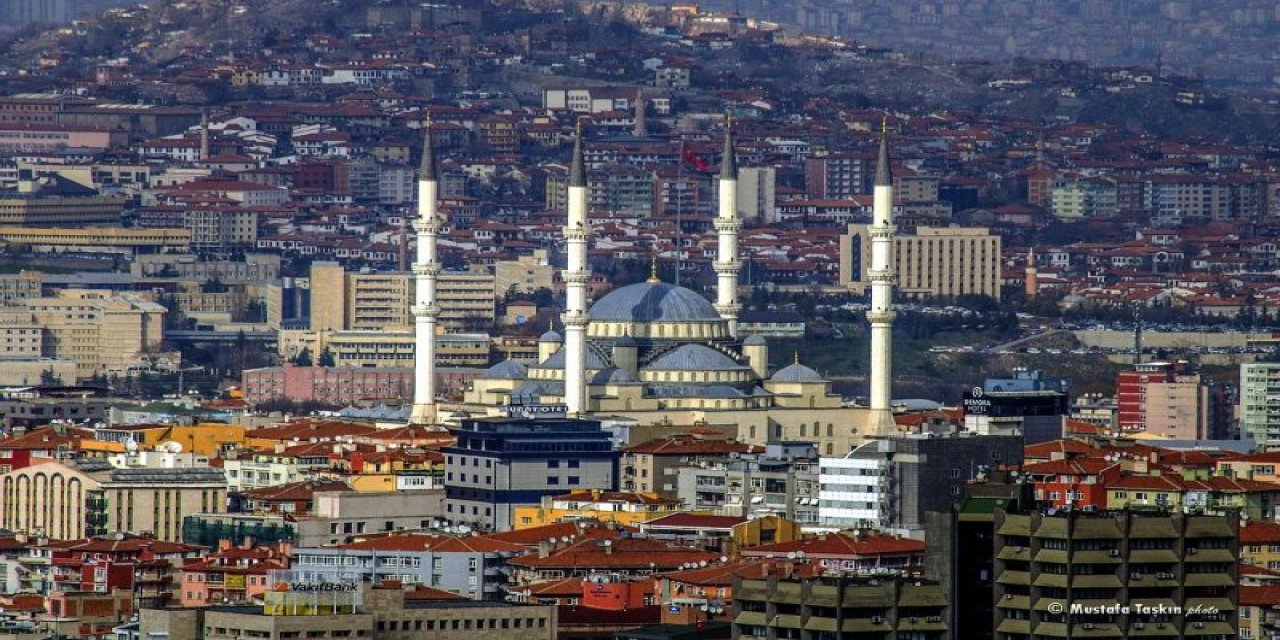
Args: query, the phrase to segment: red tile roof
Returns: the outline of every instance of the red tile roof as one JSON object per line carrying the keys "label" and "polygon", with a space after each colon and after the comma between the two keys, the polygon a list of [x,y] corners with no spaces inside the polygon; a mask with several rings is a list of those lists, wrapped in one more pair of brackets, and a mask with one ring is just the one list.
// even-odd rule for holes
{"label": "red tile roof", "polygon": [[430,551],[439,553],[522,553],[528,550],[525,546],[484,536],[459,537],[455,536],[436,536],[424,534],[410,533],[371,538],[333,547],[340,549],[386,551]]}
{"label": "red tile roof", "polygon": [[346,482],[333,480],[305,480],[299,482],[258,488],[243,491],[242,495],[250,499],[270,501],[288,501],[311,500],[316,492],[349,491],[350,487]]}
{"label": "red tile roof", "polygon": [[748,521],[747,517],[733,516],[705,515],[689,513],[678,513],[665,516],[644,523],[640,526],[645,529],[694,529],[730,531],[733,527]]}
{"label": "red tile roof", "polygon": [[1269,607],[1280,606],[1280,585],[1271,585],[1259,586],[1245,585],[1239,587],[1239,604],[1243,606],[1262,606]]}
{"label": "red tile roof", "polygon": [[514,566],[541,569],[568,567],[580,569],[646,569],[652,566],[662,570],[675,568],[691,562],[714,562],[719,558],[719,554],[684,547],[670,546],[658,541],[647,539],[627,538],[614,540],[583,540],[553,552],[545,557],[532,554],[512,559],[508,562]]}
{"label": "red tile roof", "polygon": [[925,546],[923,541],[887,535],[873,534],[854,537],[843,534],[832,534],[824,536],[746,548],[741,550],[743,557],[762,557],[767,556],[782,557],[791,552],[803,552],[810,557],[856,557],[880,555],[915,554],[924,554]]}
{"label": "red tile roof", "polygon": [[1249,520],[1242,523],[1239,532],[1239,544],[1280,544],[1280,523],[1255,520]]}

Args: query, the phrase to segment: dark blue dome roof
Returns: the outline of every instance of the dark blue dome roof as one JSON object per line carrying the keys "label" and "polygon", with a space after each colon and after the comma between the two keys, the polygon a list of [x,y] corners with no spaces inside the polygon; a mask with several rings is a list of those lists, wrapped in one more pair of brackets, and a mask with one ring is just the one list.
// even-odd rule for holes
{"label": "dark blue dome roof", "polygon": [[694,291],[663,282],[644,282],[623,287],[610,292],[591,306],[588,318],[593,321],[616,322],[704,322],[721,320],[719,314],[708,300]]}

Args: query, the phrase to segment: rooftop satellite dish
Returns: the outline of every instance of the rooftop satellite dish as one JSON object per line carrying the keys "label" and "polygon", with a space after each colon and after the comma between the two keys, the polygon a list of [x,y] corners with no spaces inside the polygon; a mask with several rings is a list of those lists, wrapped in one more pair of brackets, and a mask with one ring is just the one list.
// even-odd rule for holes
{"label": "rooftop satellite dish", "polygon": [[137,441],[132,438],[124,440],[124,446],[128,452],[133,452],[138,449],[138,445]]}
{"label": "rooftop satellite dish", "polygon": [[168,441],[162,445],[164,450],[169,453],[174,454],[178,454],[182,452],[183,448],[181,444],[175,441]]}
{"label": "rooftop satellite dish", "polygon": [[462,525],[458,527],[458,532],[464,535],[471,533],[472,530],[470,526]]}

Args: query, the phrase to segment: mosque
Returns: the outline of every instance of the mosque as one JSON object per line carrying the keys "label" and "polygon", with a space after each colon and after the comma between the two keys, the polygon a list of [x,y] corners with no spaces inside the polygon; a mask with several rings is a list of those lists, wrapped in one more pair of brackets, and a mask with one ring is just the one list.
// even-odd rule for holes
{"label": "mosque", "polygon": [[[872,406],[850,406],[830,390],[830,381],[797,359],[772,371],[768,343],[760,335],[738,336],[738,275],[737,236],[741,229],[735,199],[737,170],[731,131],[727,129],[720,176],[719,211],[715,226],[718,238],[716,302],[694,291],[658,280],[656,269],[647,281],[617,288],[588,305],[586,301],[588,226],[582,138],[579,133],[570,170],[566,246],[564,334],[550,330],[538,339],[538,364],[528,366],[508,360],[493,365],[476,378],[461,403],[436,404],[434,396],[415,396],[415,422],[448,412],[481,415],[499,412],[503,406],[564,404],[570,414],[635,424],[707,425],[734,433],[741,440],[754,443],[791,439],[817,441],[822,455],[841,455],[867,438],[895,432],[888,392],[890,353],[873,353]],[[882,231],[872,248],[872,268],[893,264],[881,252],[892,248],[891,198],[886,141],[882,138],[873,229]],[[892,273],[890,267],[873,273],[873,347],[886,350],[892,316]],[[432,359],[432,334],[420,335],[418,365],[424,380],[434,376]],[[433,285],[419,286],[421,319],[431,318]],[[434,232],[435,204],[427,201],[418,228]],[[424,156],[424,180],[434,180],[434,161]],[[419,247],[419,255],[434,258],[434,247]],[[429,279],[433,268],[426,264],[416,269]],[[434,185],[419,190],[430,199]]]}

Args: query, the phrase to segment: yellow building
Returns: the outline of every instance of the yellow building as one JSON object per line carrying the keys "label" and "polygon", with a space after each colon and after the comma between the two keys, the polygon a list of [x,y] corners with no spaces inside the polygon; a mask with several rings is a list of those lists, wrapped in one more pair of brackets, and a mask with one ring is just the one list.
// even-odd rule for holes
{"label": "yellow building", "polygon": [[[894,256],[898,291],[907,296],[926,297],[972,295],[986,295],[998,300],[1001,295],[1001,238],[986,228],[945,227],[917,227],[915,235],[899,234],[895,235]],[[840,281],[859,295],[869,287],[870,243],[867,225],[853,223],[840,240]]]}
{"label": "yellow building", "polygon": [[[39,356],[70,360],[76,362],[76,378],[85,378],[98,374],[126,374],[131,370],[149,365],[151,356],[158,354],[163,340],[163,326],[166,309],[142,294],[122,293],[101,290],[65,289],[57,292],[57,296],[14,300],[0,310],[0,332],[6,338],[26,338],[33,328],[40,331]],[[29,347],[35,343],[27,342],[20,343]],[[31,357],[24,351],[21,357]]]}
{"label": "yellow building", "polygon": [[160,468],[114,468],[104,460],[84,459],[71,461],[51,461],[0,474],[0,527],[17,532],[31,534],[38,531],[52,538],[67,540],[118,532],[152,532],[159,540],[179,541],[184,517],[201,513],[221,513],[226,511],[226,481],[220,469],[190,467]]}
{"label": "yellow building", "polygon": [[[350,329],[384,330],[411,326],[414,287],[412,274],[404,272],[347,272],[339,263],[322,261],[312,263],[310,278],[311,304],[310,328],[316,331]],[[496,300],[494,275],[486,273],[445,271],[437,276],[437,303],[441,310],[439,324],[446,330],[457,331],[491,326],[495,320]]]}
{"label": "yellow building", "polygon": [[414,453],[401,449],[372,453],[354,453],[341,460],[335,462],[335,469],[347,472],[339,478],[345,480],[356,492],[382,492],[442,489],[445,470],[444,457],[436,452]]}
{"label": "yellow building", "polygon": [[35,197],[28,194],[0,198],[0,224],[24,226],[102,224],[120,223],[125,202],[124,198],[95,196],[67,197]]}
{"label": "yellow building", "polygon": [[182,446],[182,452],[208,458],[221,457],[227,450],[245,447],[246,428],[240,425],[216,423],[203,423],[194,425],[138,425],[96,429],[97,439],[81,441],[80,448],[91,457],[99,457],[126,451],[126,442],[131,440],[137,444],[137,449],[143,451],[156,450],[167,443],[175,442]]}
{"label": "yellow building", "polygon": [[38,252],[56,252],[71,248],[89,251],[94,250],[105,252],[132,253],[150,253],[168,250],[188,251],[191,243],[191,232],[185,229],[168,228],[150,229],[127,229],[107,227],[91,227],[75,228],[0,226],[0,242],[25,245]]}
{"label": "yellow building", "polygon": [[1242,522],[1239,532],[1241,562],[1273,570],[1280,570],[1280,523],[1261,520],[1247,520]]}
{"label": "yellow building", "polygon": [[681,501],[662,497],[655,493],[613,492],[592,489],[556,496],[545,496],[539,506],[516,506],[513,516],[514,528],[521,529],[544,526],[561,522],[591,519],[631,526],[681,511]]}
{"label": "yellow building", "polygon": [[494,288],[497,296],[504,295],[513,288],[519,292],[532,292],[542,288],[552,289],[554,281],[554,268],[550,263],[545,249],[537,249],[532,255],[520,256],[513,260],[494,261]]}

